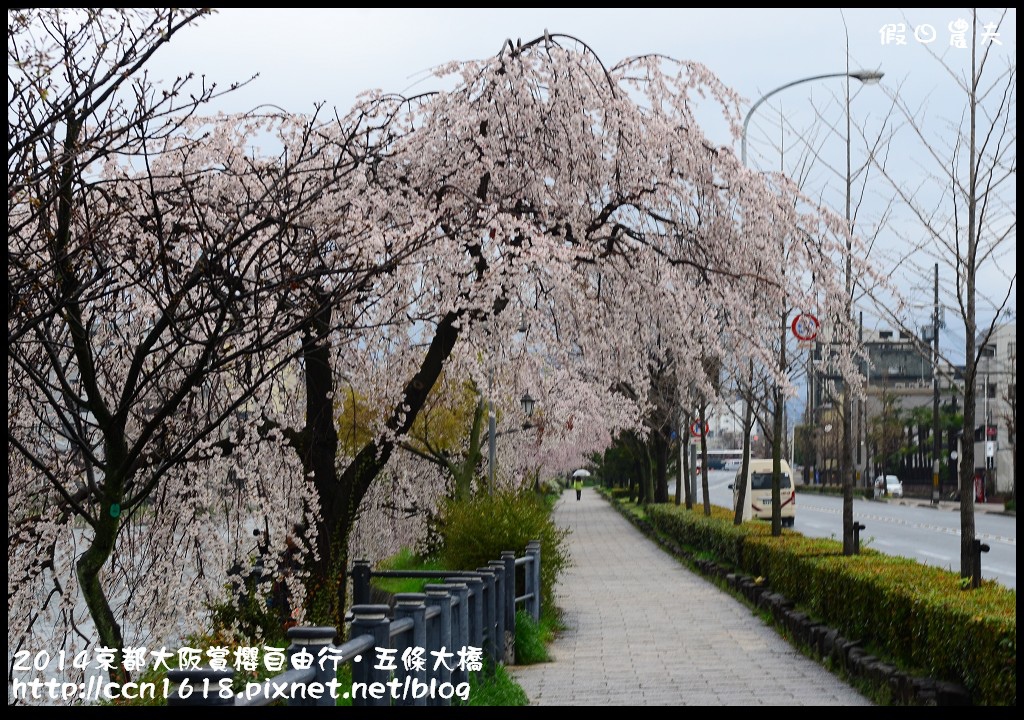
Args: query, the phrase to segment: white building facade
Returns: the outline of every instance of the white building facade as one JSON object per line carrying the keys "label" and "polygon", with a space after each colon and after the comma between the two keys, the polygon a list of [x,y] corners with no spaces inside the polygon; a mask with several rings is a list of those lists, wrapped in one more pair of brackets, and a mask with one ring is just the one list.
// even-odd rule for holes
{"label": "white building facade", "polygon": [[981,354],[976,381],[976,427],[974,436],[975,472],[984,476],[987,493],[1010,494],[1015,482],[1013,460],[1016,437],[1015,399],[1016,383],[1016,322],[999,325],[982,346],[983,337],[978,339]]}

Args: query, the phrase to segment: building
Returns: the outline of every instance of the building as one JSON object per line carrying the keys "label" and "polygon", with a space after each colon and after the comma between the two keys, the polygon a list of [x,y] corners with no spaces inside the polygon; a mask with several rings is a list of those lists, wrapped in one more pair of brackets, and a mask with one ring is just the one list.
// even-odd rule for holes
{"label": "building", "polygon": [[976,384],[976,391],[974,449],[976,473],[984,477],[987,493],[1010,494],[1015,482],[1013,456],[1015,452],[1016,428],[1015,386],[1016,382],[1016,322],[998,325],[987,338],[980,336],[977,341],[980,354]]}
{"label": "building", "polygon": [[[859,431],[858,449],[863,451],[856,461],[867,480],[885,472],[893,472],[911,485],[934,489],[935,379],[930,337],[922,339],[904,331],[897,332],[882,330],[864,333],[864,345],[871,363],[865,368],[867,381],[866,398],[855,421]],[[938,394],[940,413],[954,415],[962,404],[962,369],[939,359]],[[960,429],[940,425],[939,434],[940,457],[939,490],[955,487],[955,459],[950,455]],[[885,467],[887,435],[895,430],[900,434],[891,440],[898,443],[901,450],[898,465]],[[885,415],[895,409],[903,420],[898,428],[890,428]]]}
{"label": "building", "polygon": [[[925,494],[934,489],[934,411],[935,391],[930,338],[918,338],[910,333],[885,330],[864,332],[863,345],[870,361],[862,367],[866,379],[865,400],[853,402],[852,430],[854,463],[858,487],[867,487],[874,476],[888,472],[899,475],[912,493]],[[1010,494],[1014,488],[1016,356],[1016,322],[997,326],[990,335],[977,338],[980,358],[976,380],[974,450],[976,475],[982,479],[987,496]],[[816,364],[820,376],[815,388],[814,409],[815,456],[826,481],[837,481],[842,449],[842,387],[835,376],[824,375],[827,364],[819,360]],[[957,486],[963,427],[950,425],[950,418],[962,412],[964,369],[939,359],[938,380],[940,419],[939,491],[944,497]],[[831,392],[822,379],[833,380]]]}
{"label": "building", "polygon": [[[920,495],[933,491],[934,467],[934,405],[935,395],[932,353],[927,341],[904,331],[864,330],[861,342],[869,360],[861,366],[865,379],[865,398],[852,402],[851,437],[856,486],[869,488],[873,478],[881,474],[896,474]],[[843,386],[838,376],[827,374],[827,363],[819,359],[816,363],[817,373],[813,414],[815,453],[824,482],[837,482],[842,450],[842,428]],[[940,360],[938,377],[939,405],[944,414],[955,413],[961,402],[962,369]],[[940,492],[955,485],[955,469],[950,453],[955,446],[958,429],[940,426]]]}

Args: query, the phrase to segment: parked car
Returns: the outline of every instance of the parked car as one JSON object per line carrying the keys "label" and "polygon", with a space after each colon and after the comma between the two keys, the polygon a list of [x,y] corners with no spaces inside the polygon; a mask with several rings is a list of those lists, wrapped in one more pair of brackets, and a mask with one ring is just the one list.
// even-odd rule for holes
{"label": "parked car", "polygon": [[876,477],[875,483],[876,495],[885,496],[896,498],[903,498],[903,488],[902,483],[898,477],[894,475],[885,475]]}

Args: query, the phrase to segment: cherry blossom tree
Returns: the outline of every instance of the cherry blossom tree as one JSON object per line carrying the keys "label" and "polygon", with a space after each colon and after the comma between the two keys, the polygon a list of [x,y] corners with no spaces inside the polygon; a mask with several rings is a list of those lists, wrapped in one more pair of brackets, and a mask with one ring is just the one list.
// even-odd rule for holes
{"label": "cherry blossom tree", "polygon": [[[452,89],[412,98],[369,93],[344,115],[264,113],[225,118],[195,116],[212,87],[179,106],[186,82],[162,90],[145,76],[145,59],[203,11],[34,11],[18,17],[11,65],[22,68],[10,88],[16,122],[9,139],[9,496],[9,565],[24,586],[8,592],[26,638],[40,616],[36,591],[51,592],[50,621],[75,633],[75,594],[81,592],[99,642],[117,649],[126,645],[122,624],[167,620],[176,610],[195,619],[217,591],[257,522],[264,528],[270,563],[292,534],[306,550],[293,590],[301,620],[342,626],[352,533],[385,529],[368,511],[397,507],[396,493],[423,507],[438,475],[418,475],[401,452],[442,373],[461,369],[512,418],[524,389],[542,406],[543,432],[510,434],[502,442],[504,483],[522,482],[528,468],[564,472],[626,430],[645,435],[645,422],[669,404],[654,398],[714,396],[704,357],[741,367],[753,359],[770,368],[778,314],[791,301],[841,319],[845,292],[821,266],[841,256],[849,240],[840,221],[801,197],[792,183],[747,172],[731,149],[710,143],[693,116],[701,96],[718,105],[739,136],[738,99],[703,66],[656,56],[634,57],[608,67],[577,38],[547,34],[525,43],[507,43],[490,59],[444,65],[437,73]],[[345,437],[343,392],[370,408],[360,433]],[[47,23],[57,44],[39,52],[32,23]],[[795,238],[783,276],[780,234]],[[814,269],[821,280],[810,289],[801,279]],[[61,67],[64,80],[49,85],[51,67]],[[835,337],[854,332],[839,321]]]}
{"label": "cherry blossom tree", "polygon": [[[171,612],[186,617],[214,600],[238,551],[243,528],[263,514],[269,564],[295,526],[310,524],[316,503],[276,424],[250,422],[274,414],[294,358],[309,356],[310,337],[336,304],[338,323],[359,323],[355,311],[373,276],[392,272],[400,257],[373,254],[372,220],[357,178],[354,191],[339,202],[335,188],[377,148],[375,130],[390,121],[390,103],[363,106],[350,127],[333,121],[333,135],[321,132],[318,118],[252,114],[228,119],[200,118],[196,112],[219,91],[209,86],[189,95],[187,77],[164,89],[148,80],[142,67],[155,50],[205,12],[198,10],[46,11],[18,13],[10,45],[12,110],[9,140],[9,470],[9,563],[22,582],[11,591],[18,612],[15,632],[31,632],[39,610],[33,603],[40,593],[56,600],[65,628],[79,625],[78,594],[84,599],[92,629],[100,643],[120,651],[126,623],[135,637]],[[278,156],[249,155],[256,137],[278,149]],[[114,665],[110,677],[124,680],[124,668]],[[312,283],[319,295],[301,292]]]}
{"label": "cherry blossom tree", "polygon": [[[698,88],[707,91],[735,121],[735,98],[702,66],[654,57],[634,58],[608,69],[582,43],[565,36],[546,35],[521,45],[508,44],[492,59],[444,66],[438,75],[454,77],[454,89],[396,102],[395,126],[408,130],[392,142],[366,177],[366,188],[387,202],[388,211],[376,225],[389,252],[416,247],[383,285],[366,293],[377,304],[364,311],[377,318],[357,345],[367,353],[350,353],[351,335],[335,332],[326,312],[306,346],[303,463],[314,479],[319,499],[316,619],[337,623],[344,605],[347,541],[363,500],[407,437],[457,345],[468,345],[465,355],[485,358],[475,382],[481,388],[494,376],[514,377],[501,369],[521,324],[530,328],[529,346],[544,357],[537,387],[547,366],[575,380],[562,393],[589,386],[602,394],[628,383],[637,399],[647,397],[649,349],[678,343],[682,355],[697,342],[715,342],[707,328],[696,332],[678,319],[693,311],[680,290],[705,280],[709,305],[746,306],[733,314],[750,325],[747,336],[755,345],[719,349],[736,357],[762,352],[761,310],[779,305],[788,281],[764,272],[765,258],[778,256],[774,235],[782,225],[809,239],[803,256],[793,261],[804,268],[819,264],[837,250],[839,223],[816,208],[797,209],[794,188],[746,173],[729,148],[716,148],[703,137],[690,108]],[[353,382],[379,411],[364,446],[342,453],[332,417],[337,381]],[[637,307],[660,308],[675,325],[668,335],[643,322]],[[826,283],[814,301],[830,308],[841,294]],[[752,304],[749,289],[751,278],[764,278],[765,291]],[[624,425],[629,412],[605,426]]]}
{"label": "cherry blossom tree", "polygon": [[[55,538],[71,516],[86,519],[92,531],[84,552],[76,556],[77,578],[101,640],[118,649],[122,644],[121,632],[100,581],[100,572],[112,552],[119,526],[138,509],[152,489],[142,467],[158,468],[157,476],[168,472],[170,456],[192,452],[195,443],[175,444],[173,427],[182,421],[208,424],[215,419],[194,401],[205,367],[214,363],[226,378],[230,364],[218,350],[232,330],[230,313],[207,312],[202,298],[233,293],[221,256],[210,257],[180,241],[189,235],[189,220],[165,209],[166,189],[150,185],[150,197],[139,196],[143,187],[98,181],[100,167],[114,163],[110,154],[151,156],[198,106],[215,95],[213,87],[183,101],[184,80],[177,80],[165,94],[150,94],[140,85],[144,100],[136,106],[120,104],[118,94],[133,87],[130,71],[204,11],[196,10],[156,14],[40,11],[14,13],[9,41],[9,289],[10,467],[18,481],[10,490],[9,559],[26,589],[42,571],[55,570],[60,547]],[[171,349],[159,341],[164,332],[181,337],[184,318],[195,324],[212,323],[217,339],[206,345],[179,343]],[[136,202],[150,214],[148,229],[129,216],[126,206]],[[179,266],[162,277],[154,261],[160,252]],[[153,236],[159,227],[162,243],[135,243],[136,231]],[[139,344],[133,356],[118,340],[133,332]],[[139,300],[135,307],[117,306],[124,294]],[[113,249],[130,236],[128,253]],[[166,386],[158,379],[173,375],[178,385]],[[156,297],[173,306],[165,315]],[[165,179],[154,173],[153,183],[163,186]]]}

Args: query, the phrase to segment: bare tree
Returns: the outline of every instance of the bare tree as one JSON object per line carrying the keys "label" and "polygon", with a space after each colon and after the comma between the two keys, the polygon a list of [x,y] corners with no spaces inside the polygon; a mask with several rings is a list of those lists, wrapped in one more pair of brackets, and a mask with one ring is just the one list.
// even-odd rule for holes
{"label": "bare tree", "polygon": [[[931,171],[930,182],[912,185],[892,169],[876,162],[903,207],[908,209],[916,227],[911,238],[906,238],[908,251],[901,261],[926,278],[928,273],[914,263],[918,257],[946,264],[955,278],[955,305],[964,328],[964,438],[973,437],[976,413],[978,370],[981,353],[999,322],[1010,310],[1016,282],[1015,264],[1004,262],[1005,253],[1015,251],[1016,101],[1016,55],[1001,45],[1000,30],[1011,9],[992,12],[970,9],[970,20],[965,23],[966,48],[958,54],[940,56],[928,46],[922,46],[946,71],[954,92],[942,93],[946,99],[957,98],[957,117],[939,119],[943,125],[935,132],[928,121],[936,116],[925,107],[912,107],[896,86],[890,92],[915,142],[902,144],[922,151]],[[959,481],[961,502],[961,577],[976,583],[980,575],[974,556],[975,530],[973,480],[975,454],[973,442],[964,443]],[[978,285],[983,273],[1002,273],[997,298]],[[990,304],[987,321],[979,318],[979,299]],[[968,58],[962,68],[954,63],[959,56]]]}
{"label": "bare tree", "polygon": [[[77,560],[77,576],[102,642],[119,649],[123,637],[98,576],[114,549],[119,526],[138,508],[173,459],[186,454],[195,443],[169,437],[168,428],[184,410],[191,415],[193,393],[210,375],[228,369],[223,343],[236,332],[231,272],[225,267],[229,250],[203,253],[203,261],[175,267],[137,251],[133,257],[111,251],[119,235],[128,236],[135,212],[149,217],[135,217],[137,231],[156,234],[163,249],[193,229],[189,222],[165,212],[164,193],[131,198],[125,188],[98,180],[96,169],[114,153],[146,158],[150,143],[157,144],[216,93],[209,87],[182,101],[184,78],[160,96],[133,74],[180,30],[203,15],[205,10],[114,13],[85,9],[69,15],[53,10],[15,11],[9,26],[9,213],[9,314],[8,361],[12,409],[9,442],[18,469],[40,478],[35,490],[62,508],[62,520],[72,515],[84,519],[93,531],[91,544]],[[147,299],[152,294],[164,300],[150,314],[116,307],[124,294]],[[209,331],[200,342],[164,344],[163,337],[188,338],[184,323],[196,323]],[[197,407],[191,420],[208,427],[220,420]],[[8,546],[19,546],[24,525],[15,522]],[[121,105],[122,93],[134,90],[141,103]],[[130,348],[120,344],[125,334],[141,330]],[[119,283],[120,273],[137,278],[133,288]],[[174,386],[160,381],[174,377]]]}

